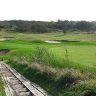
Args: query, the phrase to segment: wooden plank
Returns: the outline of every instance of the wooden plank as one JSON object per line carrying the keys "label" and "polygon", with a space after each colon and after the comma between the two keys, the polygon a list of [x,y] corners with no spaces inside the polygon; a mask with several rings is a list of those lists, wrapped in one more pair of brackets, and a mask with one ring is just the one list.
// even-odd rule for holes
{"label": "wooden plank", "polygon": [[32,82],[31,82],[23,76],[20,74],[14,69],[10,67],[8,66],[10,65],[8,65],[4,63],[3,63],[16,77],[17,78],[22,82],[22,84],[28,88],[29,91],[30,89],[30,93],[31,91],[34,95],[35,96],[50,96],[52,95],[48,95],[48,93],[36,84]]}

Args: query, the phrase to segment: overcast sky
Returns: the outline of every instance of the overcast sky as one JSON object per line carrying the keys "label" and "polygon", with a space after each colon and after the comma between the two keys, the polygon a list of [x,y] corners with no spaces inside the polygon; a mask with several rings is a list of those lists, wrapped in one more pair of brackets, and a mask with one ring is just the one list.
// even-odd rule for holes
{"label": "overcast sky", "polygon": [[75,20],[75,21],[79,20],[96,21],[96,0],[0,0],[0,20],[11,20],[15,19],[28,20],[47,21],[55,21],[59,19],[62,20]]}

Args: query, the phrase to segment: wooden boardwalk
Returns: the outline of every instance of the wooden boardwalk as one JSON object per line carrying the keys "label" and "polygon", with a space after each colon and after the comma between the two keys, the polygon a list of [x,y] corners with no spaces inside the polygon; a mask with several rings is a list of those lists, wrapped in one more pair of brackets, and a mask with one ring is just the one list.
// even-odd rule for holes
{"label": "wooden boardwalk", "polygon": [[0,71],[3,80],[4,82],[6,95],[9,96],[52,96],[50,95],[44,90],[36,84],[32,82],[31,82],[20,74],[15,70],[3,62],[0,62],[0,69],[1,73]]}

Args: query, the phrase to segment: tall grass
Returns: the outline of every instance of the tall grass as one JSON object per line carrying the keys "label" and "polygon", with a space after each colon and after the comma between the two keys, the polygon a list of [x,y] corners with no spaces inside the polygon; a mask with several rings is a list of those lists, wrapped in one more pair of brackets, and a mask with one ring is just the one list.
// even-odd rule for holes
{"label": "tall grass", "polygon": [[[31,66],[30,66],[27,64],[20,64],[16,62],[12,61],[9,61],[8,63],[10,66],[14,68],[23,75],[30,80],[38,84],[43,87],[47,91],[54,96],[64,96],[62,95],[65,94],[72,94],[70,95],[64,95],[65,96],[78,96],[78,93],[81,92],[80,94],[82,93],[83,95],[79,95],[81,96],[85,96],[84,95],[85,94],[87,94],[87,88],[89,87],[85,87],[89,84],[87,83],[82,83],[82,81],[88,82],[86,81],[90,80],[90,77],[88,75],[88,73],[82,73],[81,71],[74,69],[61,69],[53,68],[50,66],[45,65],[45,66],[42,64],[38,64],[36,63]],[[90,84],[90,88],[91,88],[88,92],[93,88],[91,86],[92,82],[88,83]],[[94,88],[95,84],[95,82],[93,85]],[[62,93],[63,91],[64,93]],[[95,89],[94,90],[95,92]]]}
{"label": "tall grass", "polygon": [[34,53],[33,57],[35,62],[39,64],[42,64],[53,65],[53,66],[57,63],[59,63],[56,58],[57,58],[56,55],[53,54],[52,51],[49,50],[49,49],[42,47],[38,46],[37,47],[36,46],[34,51],[33,55]]}
{"label": "tall grass", "polygon": [[0,77],[0,96],[6,96],[5,93],[4,89],[4,85],[1,79],[1,75]]}

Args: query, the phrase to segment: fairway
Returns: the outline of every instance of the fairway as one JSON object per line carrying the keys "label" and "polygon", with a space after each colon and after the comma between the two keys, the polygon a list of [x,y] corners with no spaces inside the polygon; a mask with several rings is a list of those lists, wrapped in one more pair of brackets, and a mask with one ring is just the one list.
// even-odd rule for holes
{"label": "fairway", "polygon": [[77,45],[73,43],[73,44],[68,43],[70,44],[66,45],[68,44],[62,44],[58,46],[58,45],[54,48],[52,48],[53,52],[57,54],[58,56],[59,57],[63,59],[64,58],[65,50],[66,49],[67,49],[69,57],[69,61],[70,60],[75,63],[79,64],[78,68],[81,64],[81,66],[84,66],[92,68],[93,66],[93,69],[96,65],[96,59],[95,61],[96,55],[96,45],[91,45],[87,44],[89,45],[85,44],[86,45],[82,44],[78,45],[77,43]]}

